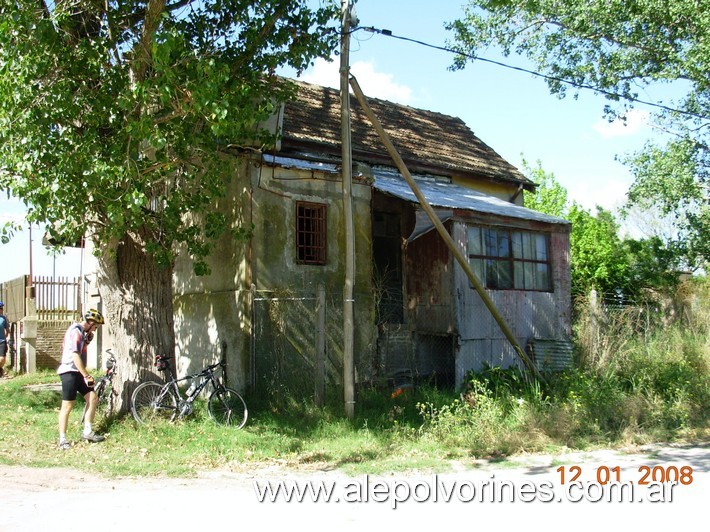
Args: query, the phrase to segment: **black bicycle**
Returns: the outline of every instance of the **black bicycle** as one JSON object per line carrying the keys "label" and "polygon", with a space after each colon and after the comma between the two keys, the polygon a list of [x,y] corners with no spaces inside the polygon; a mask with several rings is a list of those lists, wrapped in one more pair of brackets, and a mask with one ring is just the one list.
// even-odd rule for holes
{"label": "black bicycle", "polygon": [[[165,383],[150,381],[143,382],[136,387],[132,395],[131,406],[132,414],[136,421],[143,424],[159,419],[172,421],[192,415],[194,402],[206,386],[211,386],[212,391],[208,399],[207,408],[209,415],[216,423],[241,428],[245,425],[248,415],[246,403],[238,392],[223,385],[215,373],[218,367],[224,372],[226,365],[225,360],[207,367],[201,371],[179,379],[173,375],[170,365],[170,357],[159,355],[155,361],[156,368],[162,372],[166,372],[169,378]],[[178,383],[189,380],[193,382],[183,397]]]}
{"label": "black bicycle", "polygon": [[[106,349],[106,353],[108,356],[105,374],[95,382],[94,389],[98,398],[95,414],[94,423],[101,423],[112,415],[114,411],[116,392],[111,384],[116,371],[116,360],[110,349]],[[83,423],[88,409],[88,404],[86,402],[80,423]]]}

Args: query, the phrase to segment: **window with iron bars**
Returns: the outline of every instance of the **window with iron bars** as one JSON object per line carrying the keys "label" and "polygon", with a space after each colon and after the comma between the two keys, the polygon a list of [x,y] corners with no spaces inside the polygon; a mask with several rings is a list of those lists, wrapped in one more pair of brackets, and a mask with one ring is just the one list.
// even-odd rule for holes
{"label": "window with iron bars", "polygon": [[502,228],[469,226],[467,230],[468,238],[468,252],[469,262],[474,272],[485,286],[490,289],[511,290],[552,291],[551,275],[551,259],[549,251],[549,239],[546,234],[527,231],[510,230]]}
{"label": "window with iron bars", "polygon": [[303,202],[296,202],[296,258],[297,262],[303,264],[322,265],[326,265],[326,205],[322,204]]}

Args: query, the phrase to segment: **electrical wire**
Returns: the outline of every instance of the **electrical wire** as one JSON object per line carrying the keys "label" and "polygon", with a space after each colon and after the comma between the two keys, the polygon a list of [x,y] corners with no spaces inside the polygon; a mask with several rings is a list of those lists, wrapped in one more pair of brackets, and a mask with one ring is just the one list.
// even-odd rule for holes
{"label": "electrical wire", "polygon": [[488,63],[505,68],[522,72],[551,81],[558,82],[578,88],[591,90],[605,95],[615,99],[621,99],[661,109],[667,111],[705,120],[710,119],[710,117],[692,112],[670,107],[663,104],[648,101],[624,95],[589,85],[584,84],[545,74],[525,68],[507,64],[502,62],[473,55],[440,45],[436,45],[412,38],[396,35],[390,30],[371,27],[357,27],[350,32],[352,33],[361,30],[408,42],[465,57],[474,61],[479,61]]}

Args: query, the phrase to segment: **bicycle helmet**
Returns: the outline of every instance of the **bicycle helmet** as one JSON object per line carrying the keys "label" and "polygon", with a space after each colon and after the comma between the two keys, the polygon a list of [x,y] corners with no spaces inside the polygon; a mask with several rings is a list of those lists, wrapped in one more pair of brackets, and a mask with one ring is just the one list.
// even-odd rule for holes
{"label": "bicycle helmet", "polygon": [[0,308],[4,308],[4,304],[1,300],[0,303]]}
{"label": "bicycle helmet", "polygon": [[103,317],[101,313],[95,309],[91,309],[83,316],[86,322],[92,321],[99,325],[103,325],[105,322]]}

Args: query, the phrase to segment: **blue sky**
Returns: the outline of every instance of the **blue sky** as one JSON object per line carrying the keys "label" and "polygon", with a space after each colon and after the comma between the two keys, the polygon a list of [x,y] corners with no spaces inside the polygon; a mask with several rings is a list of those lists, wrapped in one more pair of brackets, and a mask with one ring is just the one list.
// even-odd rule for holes
{"label": "blue sky", "polygon": [[[357,78],[366,95],[460,117],[480,139],[513,164],[521,168],[523,157],[533,166],[539,161],[545,171],[554,173],[559,182],[568,190],[569,197],[591,210],[598,204],[608,209],[615,209],[621,205],[631,180],[629,172],[615,157],[638,150],[655,134],[646,121],[651,109],[639,105],[626,126],[606,122],[602,115],[605,99],[588,91],[581,91],[577,100],[570,96],[561,100],[550,94],[543,80],[524,73],[481,62],[469,63],[463,71],[448,71],[453,58],[450,53],[360,30],[352,35],[350,63],[353,75]],[[444,23],[462,15],[461,0],[359,0],[355,7],[361,26],[390,30],[396,35],[443,46],[449,36],[444,29]],[[33,231],[33,274],[41,275],[79,275],[82,255],[76,250],[70,250],[55,263],[41,245],[41,231]],[[0,245],[0,282],[29,272],[29,233],[23,232],[7,245]],[[338,58],[331,63],[320,61],[301,76],[304,81],[338,87]],[[24,212],[21,204],[0,195],[0,224],[9,219],[21,220]],[[521,57],[503,58],[494,49],[480,55],[521,67],[531,67]],[[642,93],[641,98],[658,102],[661,90],[656,93]]]}
{"label": "blue sky", "polygon": [[[453,61],[453,54],[361,30],[353,33],[350,59],[352,72],[367,95],[460,117],[477,136],[510,162],[520,167],[524,157],[531,166],[539,160],[546,172],[552,172],[568,191],[572,198],[591,210],[597,203],[610,209],[620,206],[631,181],[630,173],[614,157],[640,149],[653,133],[646,121],[650,110],[641,106],[629,117],[628,125],[610,124],[601,116],[606,99],[583,90],[576,100],[570,96],[561,100],[550,94],[544,81],[529,74],[504,68],[484,62],[469,63],[463,71],[447,70]],[[435,2],[424,0],[359,0],[355,7],[361,26],[390,30],[396,35],[443,46],[450,35],[443,29],[444,23],[463,15],[460,0]],[[338,87],[338,61],[329,64],[322,61],[301,76],[302,80]],[[481,56],[517,66],[533,68],[520,57],[504,58],[493,49]],[[654,99],[652,95],[644,94],[645,98]]]}

